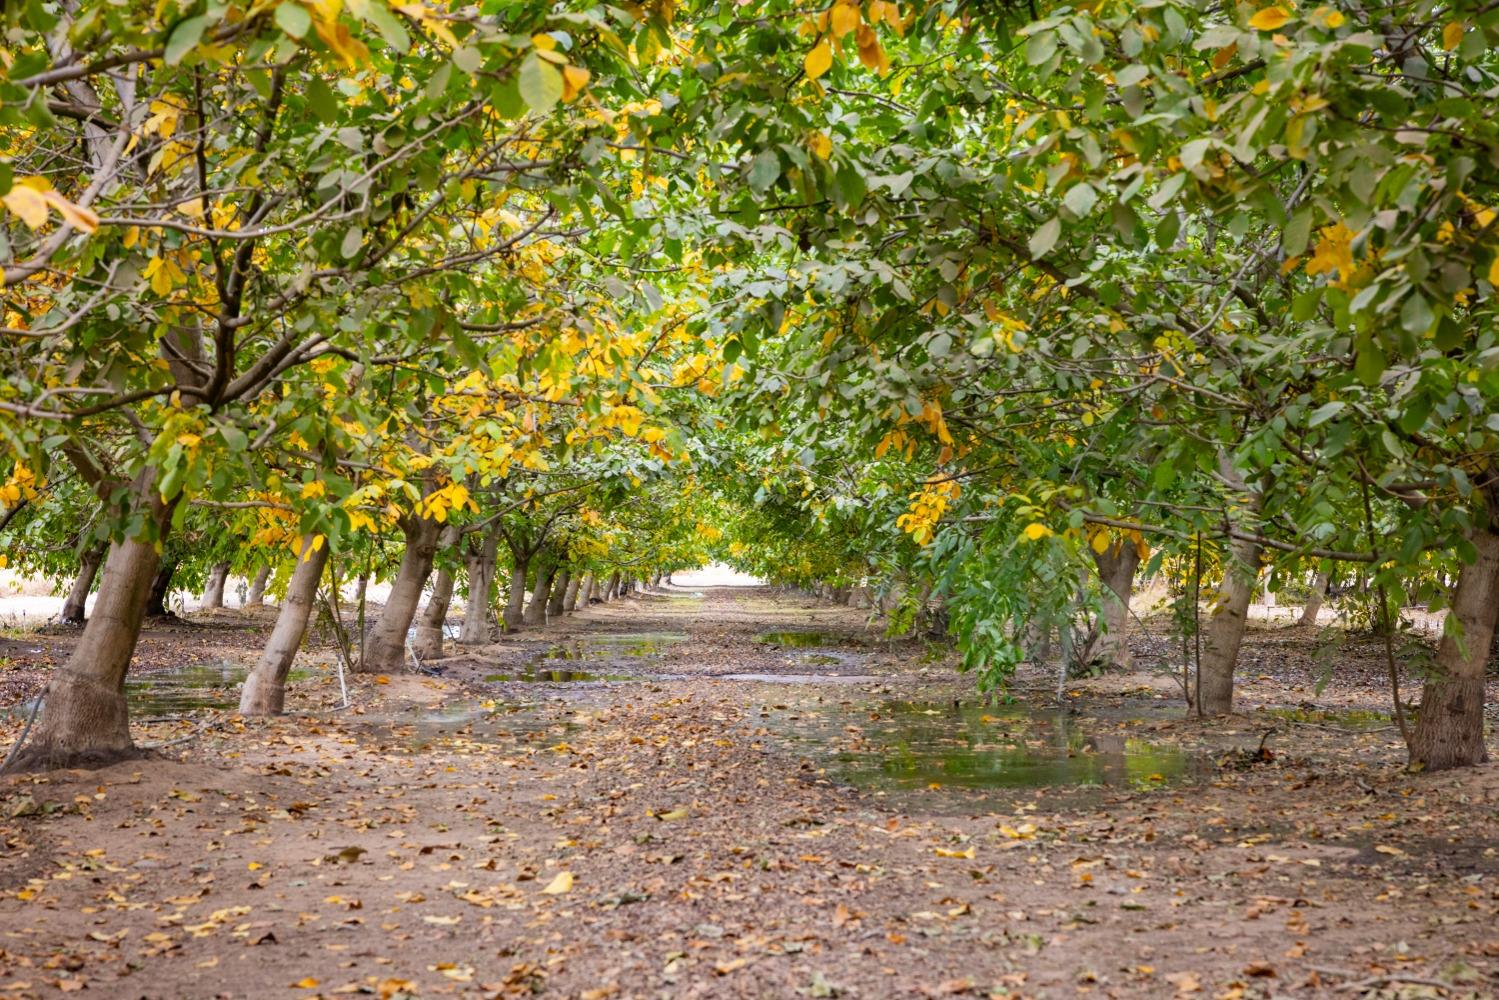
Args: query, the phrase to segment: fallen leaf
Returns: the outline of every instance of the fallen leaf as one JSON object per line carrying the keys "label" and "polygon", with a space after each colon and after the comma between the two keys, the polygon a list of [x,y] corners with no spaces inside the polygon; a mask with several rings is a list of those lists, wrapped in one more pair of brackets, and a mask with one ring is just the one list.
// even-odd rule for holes
{"label": "fallen leaf", "polygon": [[570,891],[573,886],[574,878],[572,872],[564,871],[554,877],[541,892],[545,894],[558,895]]}

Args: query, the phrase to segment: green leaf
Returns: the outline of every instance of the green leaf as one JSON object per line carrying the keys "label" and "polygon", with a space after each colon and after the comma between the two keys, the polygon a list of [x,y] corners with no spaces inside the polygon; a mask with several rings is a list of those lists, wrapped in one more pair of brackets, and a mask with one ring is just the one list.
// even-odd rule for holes
{"label": "green leaf", "polygon": [[274,19],[276,23],[287,35],[299,39],[303,38],[311,26],[311,17],[306,8],[295,2],[283,2],[275,10]]}
{"label": "green leaf", "polygon": [[781,166],[779,158],[773,150],[763,150],[752,159],[746,178],[754,192],[763,194],[774,184],[781,174]]}
{"label": "green leaf", "polygon": [[1037,229],[1030,238],[1028,245],[1032,259],[1038,259],[1050,251],[1056,243],[1061,233],[1061,223],[1059,218],[1054,217]]}
{"label": "green leaf", "polygon": [[1383,376],[1386,366],[1386,359],[1383,353],[1375,343],[1366,340],[1360,344],[1355,362],[1355,373],[1364,384],[1371,386],[1376,385]]}
{"label": "green leaf", "polygon": [[1304,206],[1295,212],[1284,228],[1282,238],[1282,247],[1287,257],[1297,257],[1306,251],[1312,224],[1313,212],[1310,206]]}
{"label": "green leaf", "polygon": [[334,122],[338,115],[339,103],[332,91],[321,78],[314,76],[308,80],[306,88],[306,97],[309,107],[317,118],[325,124]]}
{"label": "green leaf", "polygon": [[1072,186],[1064,196],[1064,205],[1079,218],[1087,217],[1098,200],[1097,191],[1087,182],[1081,182]]}
{"label": "green leaf", "polygon": [[200,15],[182,21],[173,30],[165,47],[164,60],[169,65],[177,65],[199,42],[209,22],[208,16]]}
{"label": "green leaf", "polygon": [[1402,306],[1400,316],[1403,329],[1414,335],[1426,334],[1436,320],[1430,306],[1419,291],[1413,291]]}
{"label": "green leaf", "polygon": [[518,75],[519,92],[522,98],[532,110],[543,113],[550,111],[560,100],[565,90],[562,75],[556,67],[540,59],[532,51],[522,63]]}
{"label": "green leaf", "polygon": [[395,17],[382,0],[373,0],[368,5],[363,17],[375,27],[389,47],[397,53],[406,53],[410,47],[410,38],[404,26],[399,19]]}
{"label": "green leaf", "polygon": [[1181,225],[1181,217],[1177,211],[1170,211],[1164,214],[1154,231],[1154,239],[1157,246],[1163,249],[1168,249],[1175,244]]}
{"label": "green leaf", "polygon": [[1346,407],[1346,403],[1339,401],[1333,401],[1323,405],[1313,412],[1308,421],[1308,427],[1316,427],[1330,419]]}
{"label": "green leaf", "polygon": [[1028,64],[1034,66],[1040,65],[1050,59],[1057,49],[1057,38],[1054,32],[1048,30],[1030,37],[1026,44],[1025,57]]}
{"label": "green leaf", "polygon": [[364,234],[361,227],[356,225],[347,231],[341,243],[340,252],[345,259],[352,259],[358,255],[363,245]]}

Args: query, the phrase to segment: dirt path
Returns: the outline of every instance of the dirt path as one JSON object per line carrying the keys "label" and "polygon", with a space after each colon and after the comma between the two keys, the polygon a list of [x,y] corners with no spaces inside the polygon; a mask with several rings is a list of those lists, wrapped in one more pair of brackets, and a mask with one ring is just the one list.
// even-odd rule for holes
{"label": "dirt path", "polygon": [[[84,990],[107,997],[536,995],[561,997],[1288,996],[1492,996],[1499,991],[1499,775],[1493,767],[1431,778],[1400,773],[1397,737],[1261,714],[1219,723],[1188,722],[1159,690],[1118,679],[1075,689],[1080,708],[1058,714],[1037,690],[1037,708],[989,705],[919,645],[883,646],[849,610],[742,589],[643,597],[571,617],[547,632],[439,661],[443,675],[378,678],[355,685],[353,709],[334,713],[337,685],[325,670],[293,686],[293,716],[262,723],[231,720],[151,759],[105,769],[6,779],[0,790],[0,997]],[[783,646],[755,640],[765,632],[824,632],[828,646]],[[1280,724],[1271,762],[1250,762],[1264,728]],[[165,723],[140,739],[168,739],[193,724]]]}

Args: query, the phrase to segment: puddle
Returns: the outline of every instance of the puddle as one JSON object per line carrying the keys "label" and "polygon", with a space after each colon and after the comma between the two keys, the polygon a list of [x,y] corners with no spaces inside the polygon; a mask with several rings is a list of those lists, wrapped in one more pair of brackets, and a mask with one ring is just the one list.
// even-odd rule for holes
{"label": "puddle", "polygon": [[[241,687],[248,670],[243,664],[217,663],[185,665],[174,669],[127,675],[125,690],[130,716],[139,719],[178,715],[207,710],[234,710],[238,707]],[[288,683],[304,679],[311,674],[307,669],[295,669],[289,674]]]}
{"label": "puddle", "polygon": [[811,666],[829,666],[838,665],[843,662],[842,658],[834,655],[824,654],[807,654],[800,657],[799,662]]}
{"label": "puddle", "polygon": [[765,722],[770,730],[808,756],[824,762],[831,776],[840,782],[878,791],[910,791],[939,787],[1006,789],[1091,786],[1123,788],[1157,787],[1211,772],[1210,761],[1176,747],[1126,737],[1105,720],[1073,717],[1064,712],[1013,705],[953,707],[909,702],[885,702],[874,704],[823,705],[811,710],[775,711]]}
{"label": "puddle", "polygon": [[1292,708],[1264,708],[1265,714],[1293,723],[1306,723],[1353,731],[1368,731],[1394,726],[1395,722],[1390,714],[1366,709],[1320,709],[1312,707],[1296,707]]}
{"label": "puddle", "polygon": [[528,706],[487,701],[462,700],[454,703],[430,706],[413,705],[384,714],[350,717],[348,724],[362,740],[390,750],[411,753],[440,749],[458,753],[482,753],[497,745],[548,739],[572,730],[567,723],[550,723],[537,717]]}
{"label": "puddle", "polygon": [[765,644],[796,648],[835,645],[838,639],[830,634],[819,632],[784,631],[771,631],[755,635],[754,641]]}
{"label": "puddle", "polygon": [[797,684],[839,684],[877,682],[884,682],[887,678],[876,675],[852,674],[848,675],[830,674],[780,674],[758,673],[736,673],[734,674],[716,675],[713,679],[736,681]]}
{"label": "puddle", "polygon": [[550,669],[532,664],[515,673],[496,673],[484,676],[484,680],[493,683],[598,683],[632,681],[642,679],[636,675],[600,673],[562,669]]}
{"label": "puddle", "polygon": [[542,655],[543,659],[588,661],[607,660],[622,658],[643,658],[661,655],[670,645],[687,640],[685,633],[639,633],[592,635],[578,638],[553,646]]}

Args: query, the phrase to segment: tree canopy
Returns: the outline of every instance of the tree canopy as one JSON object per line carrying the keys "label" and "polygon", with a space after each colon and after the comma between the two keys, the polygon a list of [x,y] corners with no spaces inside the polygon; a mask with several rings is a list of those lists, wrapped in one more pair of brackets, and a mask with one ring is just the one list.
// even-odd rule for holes
{"label": "tree canopy", "polygon": [[[1235,656],[1251,591],[1344,571],[1364,580],[1369,620],[1388,629],[1404,603],[1453,604],[1410,750],[1427,767],[1471,762],[1494,608],[1468,606],[1499,555],[1499,297],[1499,6],[1477,2],[1040,4],[854,2],[595,5],[364,1],[33,3],[8,6],[0,85],[4,383],[0,385],[0,524],[7,561],[62,582],[111,543],[92,629],[50,694],[37,745],[58,761],[129,745],[113,689],[127,668],[147,584],[167,563],[203,580],[213,566],[272,567],[284,589],[297,562],[326,547],[334,574],[408,581],[409,607],[385,612],[403,636],[430,575],[487,603],[502,571],[513,603],[571,576],[638,579],[719,559],[774,581],[884,601],[892,629],[946,633],[992,685],[1055,631],[1078,659],[1121,630],[1135,574],[1170,581],[1182,635],[1201,637],[1184,690],[1199,712],[1231,710]],[[376,666],[404,662],[398,639]]]}

